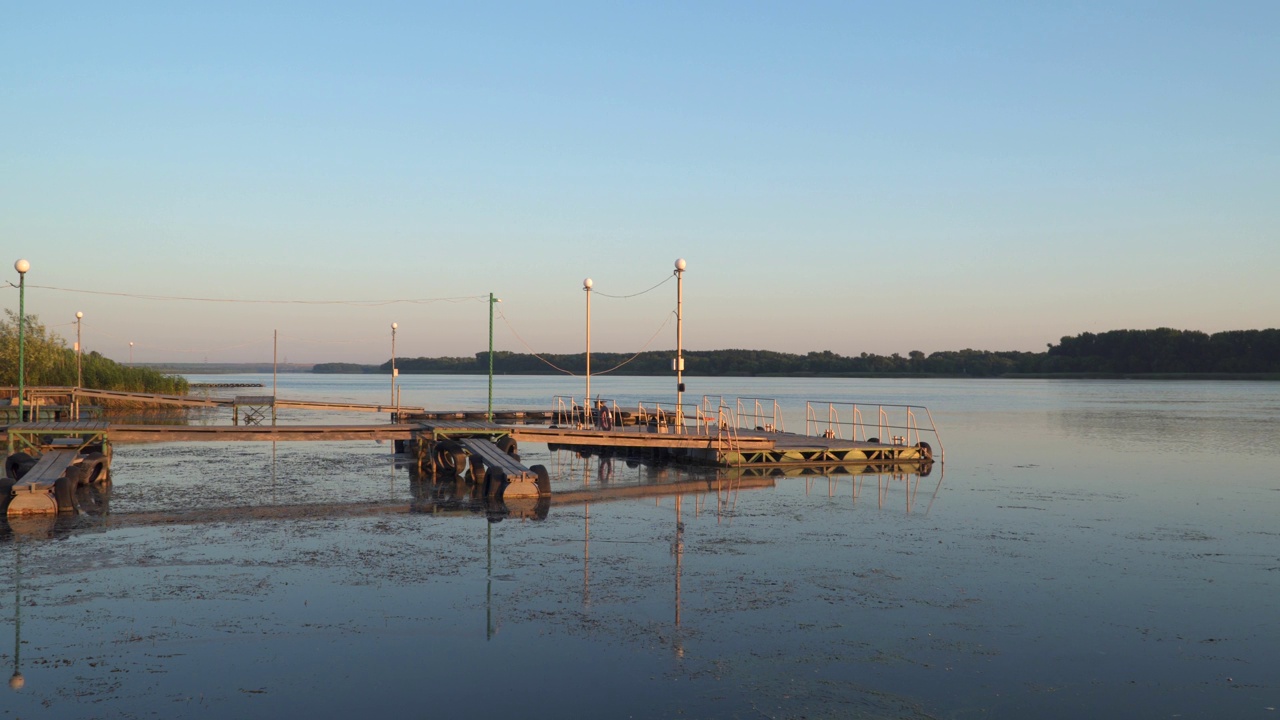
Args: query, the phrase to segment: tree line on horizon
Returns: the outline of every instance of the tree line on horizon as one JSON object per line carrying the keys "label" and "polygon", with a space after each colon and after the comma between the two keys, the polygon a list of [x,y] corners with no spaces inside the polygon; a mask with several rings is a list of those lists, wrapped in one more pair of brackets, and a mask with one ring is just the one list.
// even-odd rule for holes
{"label": "tree line on horizon", "polygon": [[[76,386],[77,362],[75,349],[66,346],[63,340],[51,334],[34,314],[25,316],[23,364],[25,386]],[[188,391],[188,382],[183,378],[158,372],[152,369],[123,365],[93,351],[81,355],[82,386],[86,388],[132,392],[184,394]],[[6,310],[6,318],[0,321],[0,385],[14,386],[18,385],[19,319],[12,310]]]}
{"label": "tree line on horizon", "polygon": [[[813,351],[804,355],[764,350],[729,349],[708,351],[684,351],[686,376],[752,376],[927,375],[989,377],[1012,375],[1239,374],[1280,374],[1280,329],[1228,331],[1210,334],[1199,331],[1160,328],[1151,330],[1118,330],[1064,337],[1056,344],[1050,343],[1045,352],[965,350],[924,353],[915,349],[907,354],[843,356],[829,351]],[[585,372],[585,353],[533,355],[496,350],[492,361],[495,374],[530,375],[559,373],[550,364],[576,374]],[[396,358],[396,367],[402,374],[488,374],[489,352],[481,351],[470,357]],[[670,373],[673,350],[643,352],[612,373],[623,375],[658,375]],[[313,373],[391,373],[391,361],[376,366],[344,363],[316,364]],[[596,352],[591,357],[593,372],[603,372],[627,361],[630,355]]]}

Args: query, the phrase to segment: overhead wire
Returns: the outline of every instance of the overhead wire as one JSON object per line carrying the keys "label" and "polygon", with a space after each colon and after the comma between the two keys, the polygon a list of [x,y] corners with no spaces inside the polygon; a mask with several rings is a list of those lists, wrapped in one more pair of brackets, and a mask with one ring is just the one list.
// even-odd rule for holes
{"label": "overhead wire", "polygon": [[614,371],[626,365],[634,360],[647,349],[670,322],[671,318],[675,316],[675,312],[673,309],[667,316],[662,324],[649,339],[642,348],[626,360],[613,367],[606,370],[595,372],[594,375],[603,375]]}
{"label": "overhead wire", "polygon": [[669,282],[675,275],[673,274],[668,276],[662,281],[647,289],[639,292],[626,295],[613,295],[593,289],[592,294],[613,299],[627,299],[643,295],[653,291]]}
{"label": "overhead wire", "polygon": [[[147,300],[203,302],[238,304],[328,305],[343,305],[359,307],[376,307],[397,304],[427,304],[439,302],[455,303],[466,302],[478,302],[488,300],[486,295],[431,298],[401,298],[381,300],[306,300],[286,299],[280,300],[256,299],[217,298],[190,296],[173,296],[103,291],[88,290],[28,284],[27,287],[53,291]],[[16,287],[10,282],[10,286]]]}
{"label": "overhead wire", "polygon": [[[577,377],[581,374],[561,368],[535,351],[515,329],[499,307],[498,315],[507,327],[521,344],[528,350],[531,355],[550,367],[569,376]],[[664,328],[671,322],[671,318],[675,316],[675,311],[671,310],[667,315],[664,321],[642,347],[630,357],[611,368],[605,370],[591,373],[595,375],[604,375],[617,370],[633,361],[648,349]]]}
{"label": "overhead wire", "polygon": [[125,339],[115,334],[101,330],[98,326],[85,322],[85,326],[90,332],[92,336],[103,336],[125,345],[131,343],[137,348],[187,354],[206,354],[258,345],[271,342],[270,339],[255,340],[238,344],[201,349],[185,349],[173,348]]}
{"label": "overhead wire", "polygon": [[564,374],[576,377],[577,374],[556,365],[539,354],[524,340],[514,328],[506,317],[501,308],[496,309],[499,316],[507,327],[522,345],[528,350],[531,355],[550,367]]}

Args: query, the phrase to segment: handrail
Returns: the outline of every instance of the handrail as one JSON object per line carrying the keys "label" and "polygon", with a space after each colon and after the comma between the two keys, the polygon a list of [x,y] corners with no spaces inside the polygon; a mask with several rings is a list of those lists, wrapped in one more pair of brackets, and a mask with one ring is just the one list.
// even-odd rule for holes
{"label": "handrail", "polygon": [[[753,421],[751,427],[769,432],[785,432],[783,417],[777,399],[767,398],[739,397],[736,403],[736,413],[739,424],[749,419]],[[752,403],[750,411],[744,410],[744,402]]]}
{"label": "handrail", "polygon": [[[860,405],[852,402],[806,401],[806,434],[813,436],[820,435],[843,438],[845,428],[849,429],[851,438],[855,440],[872,441],[896,445],[918,445],[924,441],[922,435],[928,433],[938,445],[938,459],[945,463],[945,449],[930,410],[926,406],[876,404],[876,421],[874,425],[863,420]],[[922,410],[928,421],[927,427],[922,424],[917,412]],[[828,418],[823,421],[818,414],[825,404]],[[847,421],[841,419],[841,408],[848,408]],[[876,434],[875,438],[868,438],[868,428],[875,428]]]}
{"label": "handrail", "polygon": [[621,410],[615,400],[609,399],[589,400],[582,405],[578,404],[575,397],[571,395],[556,395],[552,398],[555,404],[553,415],[554,424],[576,425],[580,428],[586,426],[599,427],[603,416],[607,412],[615,421],[621,417]]}
{"label": "handrail", "polygon": [[[637,422],[642,425],[649,424],[655,424],[661,428],[677,428],[674,432],[682,434],[686,432],[689,420],[694,420],[696,432],[701,432],[700,428],[704,424],[706,415],[699,404],[693,403],[679,403],[664,401],[642,401],[637,401]],[[646,403],[652,405],[652,411],[646,407]]]}

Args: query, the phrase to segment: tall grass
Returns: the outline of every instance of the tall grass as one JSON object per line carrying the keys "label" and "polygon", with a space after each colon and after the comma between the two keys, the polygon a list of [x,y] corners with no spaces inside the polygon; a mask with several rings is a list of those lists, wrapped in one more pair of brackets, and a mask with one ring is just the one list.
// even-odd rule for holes
{"label": "tall grass", "polygon": [[[24,365],[24,385],[29,386],[75,386],[77,378],[77,360],[75,351],[67,347],[64,341],[50,334],[34,315],[26,315]],[[82,387],[117,391],[183,394],[188,393],[188,383],[184,378],[163,374],[154,370],[122,365],[95,351],[82,355]],[[0,385],[13,386],[18,385],[18,318],[12,310],[6,310],[7,319],[0,321]]]}

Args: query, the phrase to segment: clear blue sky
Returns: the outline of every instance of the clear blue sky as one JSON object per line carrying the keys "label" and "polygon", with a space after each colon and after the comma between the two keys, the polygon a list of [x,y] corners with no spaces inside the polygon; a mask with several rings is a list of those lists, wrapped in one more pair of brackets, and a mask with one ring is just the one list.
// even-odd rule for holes
{"label": "clear blue sky", "polygon": [[[19,256],[31,260],[27,308],[71,338],[75,310],[85,311],[85,347],[139,361],[270,361],[273,328],[290,361],[385,361],[394,320],[400,356],[471,354],[487,346],[487,303],[478,300],[366,307],[192,302],[77,294],[34,286],[162,296],[297,300],[387,300],[499,296],[511,327],[540,352],[581,352],[585,276],[603,293],[629,294],[657,284],[685,256],[685,347],[891,353],[965,348],[1035,350],[1076,332],[1166,326],[1212,331],[1276,326],[1280,301],[1280,2],[758,3],[7,3],[0,28],[0,236],[6,279]],[[627,352],[642,348],[675,307],[674,282],[639,298],[593,300],[593,350]],[[498,349],[526,349],[501,320],[495,334]],[[675,347],[671,323],[650,347]],[[5,307],[17,308],[17,292],[5,287]]]}

